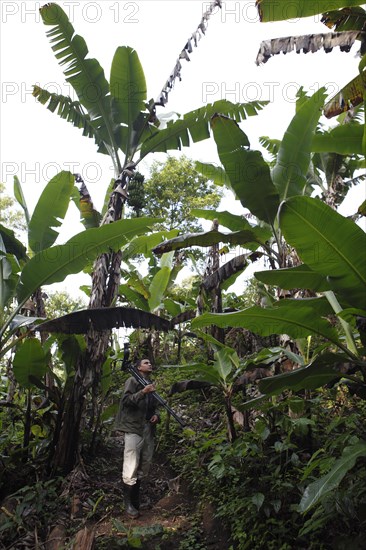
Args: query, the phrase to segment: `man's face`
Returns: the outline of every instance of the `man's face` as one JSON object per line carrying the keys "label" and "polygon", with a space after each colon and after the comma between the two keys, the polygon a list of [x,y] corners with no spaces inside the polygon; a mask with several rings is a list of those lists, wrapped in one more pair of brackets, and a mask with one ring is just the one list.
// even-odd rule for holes
{"label": "man's face", "polygon": [[151,362],[147,359],[143,359],[140,364],[138,368],[138,369],[142,374],[146,373],[147,374],[152,372],[152,366]]}

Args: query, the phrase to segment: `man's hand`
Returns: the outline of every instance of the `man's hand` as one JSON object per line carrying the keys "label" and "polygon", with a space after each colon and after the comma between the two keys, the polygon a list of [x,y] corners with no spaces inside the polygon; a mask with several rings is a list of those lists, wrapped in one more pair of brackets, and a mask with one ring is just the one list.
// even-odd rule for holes
{"label": "man's hand", "polygon": [[159,416],[155,414],[156,415],[153,415],[150,419],[150,423],[155,424],[159,422]]}
{"label": "man's hand", "polygon": [[141,390],[143,394],[151,393],[152,392],[156,391],[156,389],[155,384],[148,384]]}

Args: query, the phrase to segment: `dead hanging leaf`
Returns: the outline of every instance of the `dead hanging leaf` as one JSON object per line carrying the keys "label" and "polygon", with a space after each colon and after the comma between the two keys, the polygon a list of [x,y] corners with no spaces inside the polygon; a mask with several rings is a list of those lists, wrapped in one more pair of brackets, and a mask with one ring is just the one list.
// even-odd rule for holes
{"label": "dead hanging leaf", "polygon": [[92,200],[88,190],[80,174],[74,174],[76,183],[81,184],[79,190],[79,198],[75,195],[72,197],[75,204],[79,210],[82,223],[87,228],[97,227],[100,225],[101,217],[100,213],[96,210],[94,208]]}
{"label": "dead hanging leaf", "polygon": [[209,291],[219,287],[220,284],[239,271],[243,270],[248,264],[247,254],[243,254],[234,258],[222,266],[204,279],[202,284],[205,290]]}
{"label": "dead hanging leaf", "polygon": [[177,315],[171,319],[170,324],[172,328],[176,325],[179,324],[186,322],[196,317],[196,310],[187,310]]}
{"label": "dead hanging leaf", "polygon": [[272,375],[268,368],[258,367],[246,372],[235,380],[234,386],[236,390],[237,389],[242,386],[245,386],[249,384],[254,384],[257,380],[261,380],[261,379]]}
{"label": "dead hanging leaf", "polygon": [[77,311],[58,318],[53,320],[47,321],[37,326],[35,330],[53,333],[80,334],[86,334],[91,327],[96,331],[102,331],[114,328],[126,327],[133,328],[154,328],[158,330],[166,332],[170,330],[170,323],[168,320],[148,312],[133,308],[123,307],[115,307],[111,308],[96,308]]}
{"label": "dead hanging leaf", "polygon": [[188,54],[193,52],[193,43],[196,48],[199,41],[205,34],[207,27],[208,21],[217,9],[221,9],[221,0],[213,0],[203,14],[200,23],[196,29],[188,39],[184,47],[180,53],[175,65],[169,77],[159,95],[158,99],[155,103],[155,105],[165,106],[168,101],[168,95],[174,86],[176,79],[181,80],[181,72],[182,66],[180,62],[181,59],[185,59],[186,61],[190,61],[190,58]]}
{"label": "dead hanging leaf", "polygon": [[331,118],[349,110],[357,106],[363,102],[363,98],[366,85],[366,70],[365,70],[351,81],[339,92],[324,105],[324,114],[327,118]]}
{"label": "dead hanging leaf", "polygon": [[341,51],[349,52],[355,41],[360,35],[360,31],[348,31],[344,32],[295,36],[284,37],[262,41],[256,60],[256,64],[266,63],[269,58],[282,52],[285,54],[293,51],[306,53],[311,52],[313,53],[323,48],[327,54],[335,47],[340,47]]}

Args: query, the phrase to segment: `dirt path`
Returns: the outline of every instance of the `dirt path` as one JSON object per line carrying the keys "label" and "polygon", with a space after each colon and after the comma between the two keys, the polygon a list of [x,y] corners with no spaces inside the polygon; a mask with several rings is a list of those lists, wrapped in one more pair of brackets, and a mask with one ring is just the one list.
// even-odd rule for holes
{"label": "dirt path", "polygon": [[[133,520],[127,517],[124,511],[121,478],[123,446],[123,437],[116,436],[109,439],[106,447],[100,450],[97,456],[84,467],[73,473],[64,492],[71,498],[71,519],[74,524],[75,538],[73,550],[105,549],[112,550],[119,548],[142,548],[146,550],[171,550],[172,548],[184,550],[226,550],[229,546],[226,535],[214,519],[214,511],[211,505],[198,506],[198,496],[192,493],[179,475],[172,471],[166,457],[160,453],[155,453],[154,461],[148,481],[141,489],[142,503],[147,505],[138,519]],[[57,547],[48,546],[47,550],[58,550]]]}

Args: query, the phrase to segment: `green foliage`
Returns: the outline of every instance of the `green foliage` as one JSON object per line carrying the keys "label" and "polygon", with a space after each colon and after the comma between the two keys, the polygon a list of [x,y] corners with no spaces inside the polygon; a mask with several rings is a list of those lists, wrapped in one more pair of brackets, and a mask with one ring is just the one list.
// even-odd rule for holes
{"label": "green foliage", "polygon": [[156,228],[166,230],[179,229],[180,233],[195,232],[203,230],[201,226],[190,212],[194,208],[202,208],[215,209],[219,204],[222,195],[217,188],[207,178],[203,176],[195,169],[193,161],[184,156],[177,159],[169,156],[164,163],[155,161],[152,166],[150,176],[144,183],[144,198],[145,206],[143,212],[148,216],[164,218],[164,222]]}
{"label": "green foliage", "polygon": [[[366,471],[364,460],[359,458],[355,466],[355,458],[365,453],[365,445],[358,439],[364,437],[363,422],[366,410],[363,402],[350,397],[335,387],[320,393],[314,393],[309,399],[289,394],[264,405],[261,412],[251,419],[252,428],[250,432],[240,432],[236,441],[230,445],[225,439],[225,425],[217,422],[210,428],[181,436],[179,449],[175,448],[171,455],[173,462],[191,484],[195,494],[201,494],[202,502],[211,502],[215,505],[218,517],[229,529],[235,548],[259,550],[263,548],[278,549],[313,549],[346,548],[338,545],[338,540],[344,540],[343,533],[347,533],[355,548],[362,548],[359,544],[365,525],[363,510],[366,503],[365,479]],[[314,507],[304,515],[299,504],[311,491],[318,478],[326,480],[341,470],[342,476],[338,476],[330,491],[314,502]],[[211,404],[201,403],[200,409],[207,419],[217,400],[211,395]],[[346,463],[350,455],[353,448],[353,459]]]}
{"label": "green foliage", "polygon": [[45,538],[50,525],[53,524],[59,501],[60,479],[53,479],[48,481],[38,481],[32,485],[28,484],[9,496],[2,507],[0,515],[0,526],[1,540],[6,547],[13,547],[17,540],[23,536],[28,532],[38,531],[38,537]]}

